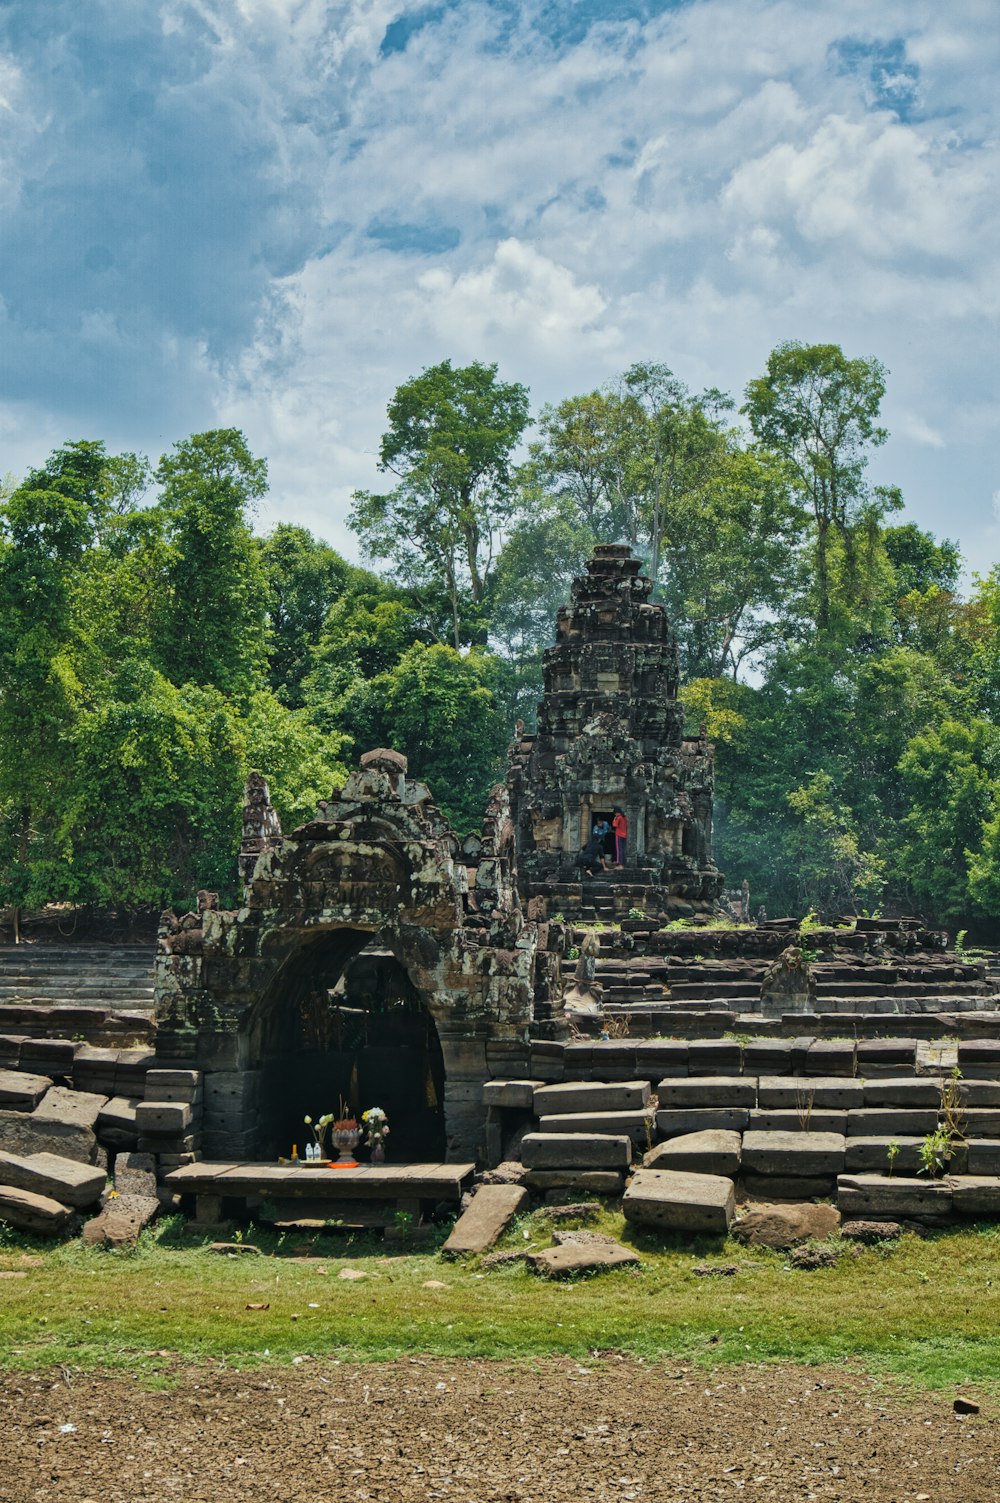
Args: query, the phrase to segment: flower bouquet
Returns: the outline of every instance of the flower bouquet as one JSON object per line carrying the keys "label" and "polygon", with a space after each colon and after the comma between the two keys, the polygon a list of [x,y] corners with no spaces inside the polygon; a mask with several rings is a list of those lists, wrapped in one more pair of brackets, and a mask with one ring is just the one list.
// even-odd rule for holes
{"label": "flower bouquet", "polygon": [[370,1161],[374,1164],[385,1162],[385,1139],[389,1133],[387,1115],[381,1107],[375,1106],[362,1113],[362,1121],[366,1130],[366,1144],[370,1150]]}

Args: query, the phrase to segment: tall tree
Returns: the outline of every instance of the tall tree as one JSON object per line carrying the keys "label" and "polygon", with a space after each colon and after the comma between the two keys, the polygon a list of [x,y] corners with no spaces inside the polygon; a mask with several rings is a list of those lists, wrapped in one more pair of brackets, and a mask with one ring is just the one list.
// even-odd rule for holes
{"label": "tall tree", "polygon": [[765,376],[748,383],[744,409],[756,438],[791,462],[800,491],[812,510],[815,532],[816,621],[822,631],[834,625],[834,546],[842,553],[840,591],[849,610],[855,606],[866,590],[882,517],[903,505],[896,489],[869,485],[866,473],[870,451],[884,443],[888,433],[878,422],[886,375],[885,367],[876,359],[847,359],[838,345],[806,345],[792,341],[778,346],[769,357]]}
{"label": "tall tree", "polygon": [[267,580],[267,601],[269,632],[269,677],[271,686],[283,702],[294,708],[303,704],[303,679],[311,669],[311,652],[319,641],[329,609],[343,592],[354,570],[334,549],[311,535],[306,528],[282,522],[262,542],[262,561]]}
{"label": "tall tree", "polygon": [[266,663],[266,580],[259,543],[251,532],[249,518],[253,503],[266,492],[267,462],[254,458],[239,430],[221,429],[198,434],[176,444],[160,461],[155,475],[162,488],[160,507],[164,518],[168,550],[152,645],[158,666],[173,683],[211,684],[227,693],[248,694],[259,685]]}
{"label": "tall tree", "polygon": [[391,560],[400,580],[425,597],[446,596],[455,648],[465,639],[484,637],[489,586],[501,540],[510,523],[515,501],[510,458],[528,423],[528,392],[521,384],[498,381],[496,365],[473,364],[456,369],[448,359],[398,387],[388,409],[389,426],[379,445],[379,469],[396,476],[399,484],[385,495],[356,491],[350,521],[368,558]]}

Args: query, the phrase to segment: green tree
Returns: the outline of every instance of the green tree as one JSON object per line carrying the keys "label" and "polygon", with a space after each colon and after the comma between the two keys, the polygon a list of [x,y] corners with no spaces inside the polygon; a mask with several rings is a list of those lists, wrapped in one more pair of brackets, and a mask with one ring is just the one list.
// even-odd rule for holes
{"label": "green tree", "polygon": [[401,583],[413,588],[427,609],[436,614],[436,597],[447,599],[454,648],[470,637],[481,639],[486,629],[489,588],[502,537],[510,524],[517,498],[512,483],[511,456],[528,423],[528,392],[521,384],[498,381],[496,365],[473,364],[456,369],[448,359],[398,387],[388,409],[389,426],[379,445],[379,469],[397,476],[398,485],[385,495],[356,491],[349,521],[368,558],[390,560]]}
{"label": "green tree", "polygon": [[167,552],[154,626],[152,647],[156,664],[173,683],[211,684],[229,694],[247,695],[260,683],[265,669],[267,584],[259,544],[248,524],[252,504],[266,492],[267,462],[253,458],[240,431],[220,428],[182,440],[159,463],[155,475],[162,488],[159,505],[164,518]]}
{"label": "green tree", "polygon": [[303,680],[312,667],[312,650],[318,644],[329,609],[342,594],[356,571],[333,549],[310,534],[305,528],[280,522],[262,542],[262,560],[267,582],[267,600],[269,635],[269,681],[273,690],[288,706],[297,707],[303,703]]}
{"label": "green tree", "polygon": [[802,495],[812,511],[815,534],[816,623],[822,631],[835,625],[835,604],[853,613],[868,596],[877,560],[876,544],[883,516],[903,505],[896,489],[870,486],[866,473],[870,451],[884,443],[888,435],[878,420],[885,389],[886,368],[875,359],[847,359],[838,345],[808,345],[790,341],[771,351],[765,376],[748,383],[743,410],[757,439],[790,462]]}

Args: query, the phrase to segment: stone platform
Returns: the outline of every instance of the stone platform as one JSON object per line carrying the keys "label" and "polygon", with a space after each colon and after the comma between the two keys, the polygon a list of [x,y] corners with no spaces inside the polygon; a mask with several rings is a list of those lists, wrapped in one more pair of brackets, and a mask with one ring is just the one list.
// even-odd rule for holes
{"label": "stone platform", "polygon": [[195,1198],[195,1222],[211,1226],[224,1219],[225,1203],[239,1203],[232,1208],[252,1210],[264,1220],[283,1221],[337,1221],[347,1225],[392,1227],[401,1213],[412,1217],[414,1226],[441,1202],[458,1204],[473,1180],[474,1163],[423,1163],[388,1165],[361,1165],[353,1169],[203,1161],[176,1169],[165,1177],[168,1190]]}

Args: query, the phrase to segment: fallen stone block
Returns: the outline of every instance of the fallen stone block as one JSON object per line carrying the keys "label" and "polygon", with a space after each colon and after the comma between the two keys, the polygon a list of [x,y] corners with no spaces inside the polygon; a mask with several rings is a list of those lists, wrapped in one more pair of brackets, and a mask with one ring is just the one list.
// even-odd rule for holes
{"label": "fallen stone block", "polygon": [[99,1162],[98,1144],[94,1131],[78,1124],[38,1119],[37,1112],[27,1113],[0,1110],[0,1149],[23,1157],[45,1152],[91,1164]]}
{"label": "fallen stone block", "polygon": [[643,1167],[683,1172],[687,1171],[731,1178],[735,1178],[739,1171],[741,1156],[741,1138],[738,1132],[713,1129],[674,1137],[652,1149],[643,1159]]}
{"label": "fallen stone block", "polygon": [[728,1130],[742,1133],[748,1126],[750,1110],[746,1108],[691,1108],[675,1110],[659,1110],[656,1115],[657,1134],[662,1139],[704,1130]]}
{"label": "fallen stone block", "polygon": [[482,1185],[474,1194],[468,1207],[459,1218],[442,1248],[443,1255],[451,1257],[485,1252],[495,1244],[517,1214],[527,1205],[529,1198],[527,1190],[520,1185]]}
{"label": "fallen stone block", "polygon": [[658,1084],[659,1107],[664,1110],[687,1108],[751,1108],[757,1106],[757,1081],[755,1077],[725,1076],[691,1076],[686,1079],[664,1079]]}
{"label": "fallen stone block", "polygon": [[619,1244],[593,1243],[570,1241],[561,1245],[527,1254],[525,1261],[533,1271],[546,1277],[555,1278],[622,1267],[639,1265],[641,1261],[637,1253]]}
{"label": "fallen stone block", "polygon": [[0,1074],[0,1108],[28,1112],[33,1111],[53,1084],[52,1079],[45,1076],[11,1070],[1,1069]]}
{"label": "fallen stone block", "polygon": [[109,1200],[98,1216],[85,1223],[81,1234],[84,1242],[91,1246],[103,1245],[113,1248],[134,1246],[141,1232],[154,1218],[160,1209],[158,1200],[152,1197],[132,1196],[120,1196]]}
{"label": "fallen stone block", "polygon": [[0,1151],[0,1184],[29,1191],[53,1199],[66,1206],[85,1207],[96,1203],[105,1187],[106,1177],[105,1170],[46,1152],[24,1157]]}
{"label": "fallen stone block", "polygon": [[640,1225],[693,1234],[726,1235],[733,1217],[736,1202],[732,1180],[717,1176],[652,1169],[641,1169],[636,1172],[625,1191],[621,1208],[626,1220]]}
{"label": "fallen stone block", "polygon": [[495,1080],[486,1082],[483,1087],[483,1104],[489,1107],[499,1107],[511,1109],[528,1110],[532,1108],[535,1085],[531,1080]]}
{"label": "fallen stone block", "polygon": [[624,1172],[589,1170],[532,1170],[526,1171],[524,1182],[531,1191],[538,1193],[560,1192],[568,1190],[575,1192],[596,1194],[606,1196],[619,1196],[624,1188]]}
{"label": "fallen stone block", "polygon": [[734,1223],[731,1230],[733,1237],[747,1245],[765,1247],[777,1250],[785,1250],[809,1239],[825,1240],[835,1235],[840,1227],[841,1219],[839,1211],[831,1205],[782,1205],[765,1204],[753,1206]]}
{"label": "fallen stone block", "polygon": [[748,1132],[743,1136],[742,1155],[743,1169],[762,1176],[772,1175],[788,1177],[805,1176],[813,1177],[835,1175],[844,1169],[846,1139],[842,1135],[830,1133],[798,1132]]}
{"label": "fallen stone block", "polygon": [[93,1130],[107,1099],[101,1095],[79,1091],[65,1087],[54,1086],[45,1095],[33,1114],[35,1123],[50,1123],[62,1126]]}
{"label": "fallen stone block", "polygon": [[756,1110],[750,1112],[747,1126],[750,1131],[819,1132],[846,1134],[847,1111],[821,1110],[803,1113],[787,1110]]}
{"label": "fallen stone block", "polygon": [[627,1135],[547,1133],[533,1133],[525,1136],[521,1145],[523,1163],[531,1169],[626,1169],[632,1161],[632,1141]]}
{"label": "fallen stone block", "polygon": [[952,1210],[952,1188],[947,1182],[923,1178],[869,1174],[841,1174],[837,1183],[837,1204],[843,1219],[886,1220],[901,1221],[912,1220],[940,1225],[950,1221]]}
{"label": "fallen stone block", "polygon": [[564,1083],[535,1087],[533,1109],[539,1117],[557,1115],[584,1115],[635,1112],[641,1113],[649,1101],[650,1087],[647,1080],[610,1083]]}
{"label": "fallen stone block", "polygon": [[0,1185],[0,1219],[19,1230],[46,1235],[53,1235],[62,1232],[70,1220],[72,1213],[69,1208],[50,1197],[10,1185]]}
{"label": "fallen stone block", "polygon": [[975,1219],[1000,1220],[1000,1177],[993,1175],[971,1174],[948,1176],[946,1182],[951,1191],[953,1213],[958,1216]]}
{"label": "fallen stone block", "polygon": [[924,1107],[938,1109],[941,1101],[942,1081],[933,1077],[909,1078],[886,1077],[882,1079],[866,1081],[864,1085],[864,1106],[869,1107],[895,1107],[913,1109]]}
{"label": "fallen stone block", "polygon": [[847,1110],[864,1105],[864,1089],[860,1081],[841,1077],[772,1077],[759,1078],[757,1106],[763,1110],[793,1110],[804,1116],[817,1109]]}
{"label": "fallen stone block", "polygon": [[614,1135],[629,1135],[635,1148],[646,1149],[652,1144],[655,1128],[654,1112],[648,1111],[603,1111],[540,1117],[538,1131],[546,1133],[568,1133]]}
{"label": "fallen stone block", "polygon": [[152,1155],[135,1152],[127,1152],[116,1155],[114,1166],[114,1187],[119,1196],[150,1198],[157,1196],[156,1161]]}

